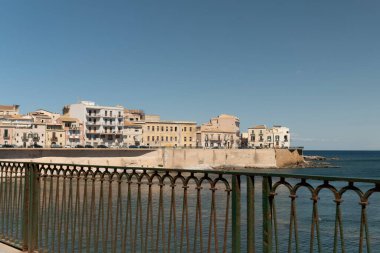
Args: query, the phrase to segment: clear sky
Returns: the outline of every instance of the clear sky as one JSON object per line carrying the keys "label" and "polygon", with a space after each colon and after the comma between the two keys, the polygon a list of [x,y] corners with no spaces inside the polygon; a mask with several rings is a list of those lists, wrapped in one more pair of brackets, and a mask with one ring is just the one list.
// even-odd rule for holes
{"label": "clear sky", "polygon": [[163,119],[193,120],[200,124],[221,113],[234,114],[240,118],[242,131],[256,124],[281,124],[291,128],[293,145],[302,145],[309,149],[380,149],[380,0],[344,0],[238,1],[208,0],[174,1],[78,0],[50,1],[2,0],[0,10],[0,104],[20,104],[22,114],[40,108],[61,113],[62,106],[82,100],[91,100],[103,105],[121,104],[128,108],[144,109],[148,114],[160,114]]}

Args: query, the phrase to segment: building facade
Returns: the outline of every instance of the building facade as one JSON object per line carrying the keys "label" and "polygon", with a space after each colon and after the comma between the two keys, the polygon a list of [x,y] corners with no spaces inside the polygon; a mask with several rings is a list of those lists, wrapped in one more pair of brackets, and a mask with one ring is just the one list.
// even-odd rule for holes
{"label": "building facade", "polygon": [[290,148],[290,133],[289,128],[281,126],[273,126],[272,128],[268,128],[264,125],[259,125],[248,129],[248,147],[253,148]]}
{"label": "building facade", "polygon": [[224,148],[228,149],[233,148],[238,148],[240,145],[240,120],[235,116],[223,114],[211,119],[210,122],[203,124],[198,128],[197,133],[197,147],[210,148]]}
{"label": "building facade", "polygon": [[142,144],[147,146],[154,147],[176,147],[191,148],[196,146],[196,123],[187,121],[163,121],[156,115],[152,116],[154,117],[149,116],[145,117],[145,123],[142,130],[143,135],[142,140]]}
{"label": "building facade", "polygon": [[82,101],[79,103],[66,106],[65,107],[63,112],[71,117],[79,119],[84,124],[84,141],[86,145],[91,145],[95,147],[99,145],[105,145],[109,147],[114,146],[118,147],[123,145],[124,112],[124,108],[121,106],[101,106],[89,101]]}
{"label": "building facade", "polygon": [[73,118],[65,116],[61,116],[61,117],[57,119],[57,123],[61,124],[62,125],[65,132],[65,146],[74,148],[78,145],[82,145],[83,146],[85,141],[84,138],[84,133],[83,124],[77,118]]}
{"label": "building facade", "polygon": [[46,125],[44,124],[34,124],[29,127],[17,128],[15,130],[15,144],[16,146],[25,148],[32,147],[45,147],[46,142],[45,144]]}

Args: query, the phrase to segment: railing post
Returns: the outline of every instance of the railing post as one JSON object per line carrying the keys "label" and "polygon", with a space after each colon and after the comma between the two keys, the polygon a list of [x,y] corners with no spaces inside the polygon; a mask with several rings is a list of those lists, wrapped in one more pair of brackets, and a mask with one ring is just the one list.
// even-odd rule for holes
{"label": "railing post", "polygon": [[25,173],[24,201],[23,220],[23,251],[28,250],[29,253],[32,253],[37,248],[38,242],[38,212],[40,197],[39,174],[38,165],[33,163],[24,163]]}
{"label": "railing post", "polygon": [[266,253],[272,253],[272,205],[270,195],[272,182],[271,177],[267,176],[263,176],[262,189],[262,194],[263,226],[263,252]]}
{"label": "railing post", "polygon": [[236,175],[235,174],[232,178],[232,253],[236,253],[240,252],[241,248],[241,212],[240,214],[241,208],[241,197],[240,180],[240,176]]}
{"label": "railing post", "polygon": [[255,251],[255,206],[254,185],[254,176],[247,176],[247,228],[247,252],[250,253],[254,253]]}

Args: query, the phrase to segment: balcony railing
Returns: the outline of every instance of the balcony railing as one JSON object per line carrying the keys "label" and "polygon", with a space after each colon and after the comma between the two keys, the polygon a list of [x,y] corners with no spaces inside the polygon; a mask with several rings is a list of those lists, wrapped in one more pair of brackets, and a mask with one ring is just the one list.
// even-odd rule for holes
{"label": "balcony railing", "polygon": [[245,171],[226,171],[210,170],[206,171],[93,166],[89,165],[0,162],[0,241],[30,252],[233,252],[368,252],[380,248],[379,205],[380,180],[349,178],[260,173]]}

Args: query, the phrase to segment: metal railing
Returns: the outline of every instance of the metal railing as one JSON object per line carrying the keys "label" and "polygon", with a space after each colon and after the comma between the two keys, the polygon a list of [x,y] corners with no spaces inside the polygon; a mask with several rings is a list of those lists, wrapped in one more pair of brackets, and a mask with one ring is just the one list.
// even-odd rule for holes
{"label": "metal railing", "polygon": [[[85,165],[0,162],[0,241],[23,250],[43,252],[339,252],[370,252],[380,246],[379,196],[380,180],[281,174],[257,173],[247,171],[187,170],[111,167]],[[369,205],[370,198],[373,203]]]}

